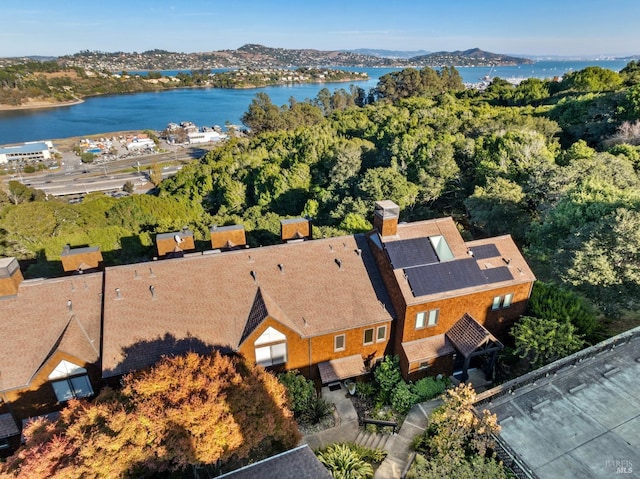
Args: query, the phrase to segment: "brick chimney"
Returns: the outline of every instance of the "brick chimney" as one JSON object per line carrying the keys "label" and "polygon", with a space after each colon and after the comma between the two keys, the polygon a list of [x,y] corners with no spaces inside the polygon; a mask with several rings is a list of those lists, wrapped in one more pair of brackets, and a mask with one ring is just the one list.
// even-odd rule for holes
{"label": "brick chimney", "polygon": [[214,225],[210,229],[211,244],[213,249],[229,250],[233,249],[246,247],[246,237],[244,227],[243,225],[218,226]]}
{"label": "brick chimney", "polygon": [[306,218],[293,218],[291,219],[285,219],[280,221],[281,225],[281,241],[284,243],[298,240],[299,241],[309,240],[312,239],[312,226],[310,220]]}
{"label": "brick chimney", "polygon": [[156,244],[159,257],[171,257],[182,256],[185,251],[195,251],[195,243],[192,231],[185,227],[180,232],[164,233],[156,235]]}
{"label": "brick chimney", "polygon": [[102,267],[103,258],[99,247],[88,247],[72,248],[68,245],[65,245],[61,254],[61,260],[64,272],[76,272],[81,273],[88,270],[98,269]]}
{"label": "brick chimney", "polygon": [[375,202],[374,213],[374,228],[378,231],[381,236],[392,236],[397,234],[397,230],[399,214],[399,206],[392,201],[388,200]]}
{"label": "brick chimney", "polygon": [[17,295],[19,286],[23,279],[23,277],[17,260],[13,257],[6,258],[0,258],[0,297],[8,297]]}

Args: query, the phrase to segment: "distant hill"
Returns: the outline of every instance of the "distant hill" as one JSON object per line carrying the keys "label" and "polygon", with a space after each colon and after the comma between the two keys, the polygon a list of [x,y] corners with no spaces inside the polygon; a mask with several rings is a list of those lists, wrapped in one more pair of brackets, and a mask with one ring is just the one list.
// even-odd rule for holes
{"label": "distant hill", "polygon": [[529,64],[534,63],[531,59],[484,51],[478,48],[468,50],[448,52],[444,51],[427,54],[410,58],[407,60],[420,66],[477,66],[500,65],[510,65]]}
{"label": "distant hill", "polygon": [[[247,44],[235,50],[225,50],[195,53],[179,53],[156,49],[140,53],[82,51],[73,55],[59,57],[56,61],[65,66],[77,66],[112,71],[214,69],[227,68],[298,67],[340,67],[344,66],[363,67],[399,67],[482,66],[532,63],[528,59],[486,52],[479,49],[451,52],[440,52],[414,56],[409,58],[380,56],[345,50],[327,51],[311,49],[296,49],[274,48],[256,44]],[[385,50],[369,50],[373,52],[394,52]]]}
{"label": "distant hill", "polygon": [[371,49],[361,48],[363,49],[348,50],[348,51],[359,54],[385,58],[402,59],[406,59],[418,56],[426,55],[431,52],[423,50],[413,51],[401,51],[395,50],[375,49]]}

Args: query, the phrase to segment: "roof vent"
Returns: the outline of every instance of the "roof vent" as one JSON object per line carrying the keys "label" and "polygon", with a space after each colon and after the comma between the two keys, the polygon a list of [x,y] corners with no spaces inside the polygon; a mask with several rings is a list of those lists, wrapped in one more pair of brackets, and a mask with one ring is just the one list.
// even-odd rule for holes
{"label": "roof vent", "polygon": [[511,258],[502,258],[503,261],[508,265],[510,264],[511,260]]}
{"label": "roof vent", "polygon": [[67,306],[69,311],[72,311],[72,302],[70,298],[67,302]]}
{"label": "roof vent", "polygon": [[281,262],[279,265],[278,263],[278,267],[281,273],[284,273],[284,266]]}
{"label": "roof vent", "polygon": [[120,299],[121,297],[121,293],[120,288],[115,288],[115,291],[117,299]]}
{"label": "roof vent", "polygon": [[339,269],[342,269],[342,263],[341,259],[337,258],[336,257],[335,262],[338,265]]}
{"label": "roof vent", "polygon": [[257,275],[256,271],[252,270],[251,269],[250,274],[254,281],[257,281]]}
{"label": "roof vent", "polygon": [[150,284],[149,289],[151,293],[152,298],[155,299],[155,286]]}
{"label": "roof vent", "polygon": [[355,250],[356,254],[359,256],[361,256],[362,252],[363,251],[359,248]]}
{"label": "roof vent", "polygon": [[474,254],[472,250],[470,249],[468,249],[467,252],[468,255],[472,257],[474,257]]}

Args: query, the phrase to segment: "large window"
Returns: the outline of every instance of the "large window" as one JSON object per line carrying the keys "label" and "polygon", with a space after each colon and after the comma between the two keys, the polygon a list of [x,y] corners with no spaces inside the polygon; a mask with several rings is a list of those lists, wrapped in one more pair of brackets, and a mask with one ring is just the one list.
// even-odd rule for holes
{"label": "large window", "polygon": [[73,398],[79,398],[91,396],[94,394],[89,379],[87,375],[83,375],[52,382],[53,389],[59,402],[67,401]]}
{"label": "large window", "polygon": [[345,350],[346,346],[345,336],[346,335],[342,334],[340,335],[336,335],[334,339],[334,351],[341,351]]}
{"label": "large window", "polygon": [[255,350],[256,363],[264,367],[286,363],[287,359],[287,349],[286,336],[272,327],[268,327],[254,343]]}
{"label": "large window", "polygon": [[79,398],[91,396],[94,394],[86,369],[70,362],[62,359],[47,378],[50,380],[58,401],[61,402],[74,398]]}
{"label": "large window", "polygon": [[431,310],[417,313],[416,318],[416,323],[415,328],[420,329],[426,327],[432,327],[436,325],[438,321],[439,315],[439,309]]}
{"label": "large window", "polygon": [[287,359],[287,353],[286,342],[273,345],[255,348],[256,363],[264,367],[286,363]]}

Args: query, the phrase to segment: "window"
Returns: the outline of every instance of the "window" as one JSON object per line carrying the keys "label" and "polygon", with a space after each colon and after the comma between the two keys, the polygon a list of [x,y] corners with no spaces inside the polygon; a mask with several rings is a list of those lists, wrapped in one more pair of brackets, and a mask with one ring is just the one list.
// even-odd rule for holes
{"label": "window", "polygon": [[255,351],[256,363],[264,367],[286,363],[287,359],[287,349],[286,336],[282,333],[271,327],[268,327],[254,343]]}
{"label": "window", "polygon": [[287,353],[286,342],[273,345],[255,348],[256,362],[259,365],[264,367],[286,363],[287,357]]}
{"label": "window", "polygon": [[509,293],[504,296],[504,298],[502,306],[503,308],[507,308],[511,306],[513,298],[513,293]]}
{"label": "window", "polygon": [[366,345],[374,343],[373,342],[373,337],[374,329],[372,328],[370,329],[366,329],[364,332],[364,339],[363,343]]}
{"label": "window", "polygon": [[377,329],[377,333],[376,342],[381,342],[386,340],[386,326],[379,326]]}
{"label": "window", "polygon": [[345,350],[345,336],[346,335],[343,334],[335,336],[334,341],[334,351],[340,351]]}
{"label": "window", "polygon": [[434,309],[436,310],[430,310],[429,313],[427,327],[432,327],[436,325],[438,320],[439,314],[439,309]]}
{"label": "window", "polygon": [[439,315],[439,309],[430,310],[425,312],[421,312],[417,313],[416,318],[416,329],[420,329],[425,327],[431,327],[436,326],[438,321]]}
{"label": "window", "polygon": [[423,361],[425,362],[420,362],[418,368],[420,370],[424,370],[429,368],[430,364],[428,361]]}
{"label": "window", "polygon": [[495,310],[499,309],[501,304],[502,298],[501,296],[498,296],[494,297],[491,310]]}
{"label": "window", "polygon": [[496,310],[502,308],[509,308],[512,304],[514,293],[509,293],[504,296],[505,297],[499,296],[494,297],[491,309]]}
{"label": "window", "polygon": [[94,394],[88,377],[87,375],[83,375],[52,382],[53,389],[59,402],[66,401],[73,398],[79,398],[91,396]]}

